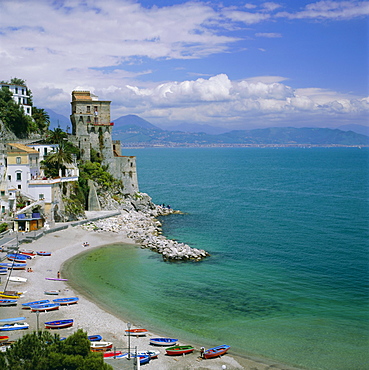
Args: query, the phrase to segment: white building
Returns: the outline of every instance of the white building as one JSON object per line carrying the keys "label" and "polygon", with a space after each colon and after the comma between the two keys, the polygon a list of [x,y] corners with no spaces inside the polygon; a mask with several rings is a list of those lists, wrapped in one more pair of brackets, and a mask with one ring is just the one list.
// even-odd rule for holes
{"label": "white building", "polygon": [[13,100],[21,106],[22,106],[26,115],[31,116],[32,116],[32,109],[30,97],[29,92],[26,85],[19,85],[11,83],[1,83],[1,88],[3,88],[7,89],[12,92],[13,96]]}

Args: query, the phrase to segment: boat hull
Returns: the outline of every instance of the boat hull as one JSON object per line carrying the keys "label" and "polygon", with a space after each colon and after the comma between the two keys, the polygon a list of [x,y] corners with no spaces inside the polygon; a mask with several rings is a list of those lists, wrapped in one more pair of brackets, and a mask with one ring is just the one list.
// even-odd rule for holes
{"label": "boat hull", "polygon": [[182,355],[194,352],[194,347],[192,346],[174,346],[166,349],[166,354],[170,356],[181,355]]}
{"label": "boat hull", "polygon": [[148,330],[146,329],[128,329],[130,330],[125,330],[126,335],[137,336],[145,336],[148,332]]}
{"label": "boat hull", "polygon": [[219,346],[205,350],[202,356],[203,358],[208,359],[218,357],[223,355],[229,350],[230,346],[226,345],[222,345],[220,346]]}
{"label": "boat hull", "polygon": [[47,329],[58,329],[67,328],[73,326],[74,321],[73,319],[69,319],[67,320],[60,320],[48,322],[44,322],[46,330]]}
{"label": "boat hull", "polygon": [[16,306],[18,302],[16,299],[0,299],[0,306]]}
{"label": "boat hull", "polygon": [[21,330],[28,329],[29,325],[26,323],[15,323],[13,324],[7,324],[0,326],[0,331],[6,331]]}
{"label": "boat hull", "polygon": [[48,300],[41,300],[39,301],[35,301],[24,303],[22,304],[22,308],[25,309],[29,309],[32,307],[30,306],[36,305],[47,304],[52,303]]}
{"label": "boat hull", "polygon": [[150,344],[158,346],[173,346],[177,343],[178,339],[168,338],[151,338],[150,340]]}
{"label": "boat hull", "polygon": [[47,291],[44,291],[44,294],[49,295],[59,295],[59,290],[51,290]]}
{"label": "boat hull", "polygon": [[78,302],[79,298],[75,297],[70,297],[72,298],[66,298],[54,299],[53,302],[58,304],[61,305],[67,305],[76,304]]}
{"label": "boat hull", "polygon": [[100,341],[102,340],[102,336],[100,335],[90,335],[92,336],[88,336],[88,339],[92,342]]}
{"label": "boat hull", "polygon": [[109,342],[91,342],[90,349],[93,352],[103,352],[108,350],[112,348],[113,347],[113,343]]}
{"label": "boat hull", "polygon": [[34,305],[30,306],[32,312],[41,312],[59,310],[59,304],[54,303],[56,304],[48,303],[50,304],[46,304]]}

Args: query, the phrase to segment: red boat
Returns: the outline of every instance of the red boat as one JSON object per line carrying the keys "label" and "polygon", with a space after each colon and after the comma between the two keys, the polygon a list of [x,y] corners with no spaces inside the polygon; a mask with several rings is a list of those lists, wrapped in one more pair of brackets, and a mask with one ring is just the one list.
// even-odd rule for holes
{"label": "red boat", "polygon": [[104,358],[107,358],[117,356],[122,354],[122,351],[114,351],[110,352],[105,352],[103,355]]}
{"label": "red boat", "polygon": [[0,336],[0,342],[5,342],[9,340],[9,336]]}
{"label": "red boat", "polygon": [[36,252],[31,250],[20,250],[17,252],[24,255],[35,256],[36,254]]}
{"label": "red boat", "polygon": [[206,359],[218,357],[224,354],[229,350],[230,346],[228,345],[219,345],[221,346],[214,347],[204,351],[202,355],[202,357]]}
{"label": "red boat", "polygon": [[145,336],[147,334],[148,330],[146,329],[142,329],[136,328],[138,329],[129,329],[125,330],[126,335],[139,336]]}

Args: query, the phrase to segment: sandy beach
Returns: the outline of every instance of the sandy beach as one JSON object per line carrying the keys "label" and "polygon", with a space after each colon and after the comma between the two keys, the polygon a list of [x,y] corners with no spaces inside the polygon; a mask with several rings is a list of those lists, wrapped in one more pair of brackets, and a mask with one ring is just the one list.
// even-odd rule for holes
{"label": "sandy beach", "polygon": [[[39,330],[44,329],[44,322],[62,319],[74,319],[74,324],[71,328],[55,330],[62,338],[71,334],[79,328],[83,329],[89,335],[101,334],[104,341],[112,342],[115,348],[128,348],[128,337],[124,335],[127,326],[127,322],[115,316],[97,303],[90,300],[70,281],[56,281],[48,280],[44,278],[57,278],[59,270],[62,278],[66,278],[63,272],[63,263],[88,249],[97,248],[105,244],[120,243],[133,244],[132,240],[121,234],[105,232],[93,232],[85,230],[79,226],[70,226],[66,229],[50,233],[31,243],[21,245],[19,249],[26,249],[51,252],[51,256],[37,256],[27,264],[34,272],[28,272],[24,270],[14,270],[12,276],[24,277],[28,279],[26,283],[9,282],[7,290],[25,291],[24,296],[20,298],[17,307],[0,307],[0,319],[18,317],[26,317],[26,322],[31,326],[26,330],[8,332],[10,339],[15,340],[25,334],[37,329],[37,315],[29,310],[22,309],[22,303],[46,299],[50,299],[79,296],[78,304],[63,306],[58,310],[39,314]],[[195,352],[186,356],[174,357],[165,355],[165,348],[159,347],[154,347],[149,344],[149,338],[157,336],[150,332],[145,337],[130,337],[131,348],[136,346],[139,351],[153,349],[161,351],[158,357],[142,367],[152,369],[242,369],[263,370],[271,368],[276,369],[291,369],[293,368],[262,360],[260,361],[233,355],[231,348],[229,353],[219,358],[204,360],[200,358],[200,348],[196,348]],[[129,361],[121,359],[111,359],[106,361],[116,369],[124,369],[131,368]],[[61,290],[58,296],[45,295],[44,290]],[[5,279],[3,275],[1,287],[3,291]],[[88,248],[83,246],[83,242],[89,242]],[[133,323],[135,327],[139,327],[139,323]],[[179,344],[189,344],[182,343],[179,337]]]}

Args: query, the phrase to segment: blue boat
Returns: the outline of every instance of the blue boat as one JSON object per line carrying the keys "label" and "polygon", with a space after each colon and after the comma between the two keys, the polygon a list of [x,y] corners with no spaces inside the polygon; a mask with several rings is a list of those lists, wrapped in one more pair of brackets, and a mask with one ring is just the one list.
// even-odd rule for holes
{"label": "blue boat", "polygon": [[17,300],[15,299],[0,299],[0,306],[13,306],[17,305]]}
{"label": "blue boat", "polygon": [[178,340],[179,339],[167,338],[151,338],[150,340],[150,344],[154,345],[163,346],[172,346],[176,344]]}
{"label": "blue boat", "polygon": [[7,256],[6,257],[11,260],[24,260],[24,261],[28,259],[29,258],[31,258],[31,256],[28,256],[20,254],[7,254]]}
{"label": "blue boat", "polygon": [[45,324],[45,328],[50,329],[56,329],[65,328],[73,326],[74,320],[72,319],[66,319],[62,320],[59,320],[47,322],[43,323]]}
{"label": "blue boat", "polygon": [[8,331],[19,330],[28,329],[29,326],[30,325],[25,322],[17,322],[8,324],[0,325],[0,331]]}
{"label": "blue boat", "polygon": [[32,305],[31,304],[30,308],[32,312],[43,311],[47,311],[58,310],[59,308],[59,304],[55,303],[44,303],[46,304]]}
{"label": "blue boat", "polygon": [[92,335],[87,337],[89,338],[88,339],[92,342],[96,341],[100,341],[102,340],[102,336],[100,335]]}
{"label": "blue boat", "polygon": [[17,322],[26,320],[26,318],[24,317],[19,317],[15,318],[11,318],[3,319],[0,320],[0,324],[6,322],[6,323],[13,322]]}
{"label": "blue boat", "polygon": [[8,268],[6,267],[0,267],[0,275],[6,275],[8,272]]}
{"label": "blue boat", "polygon": [[33,305],[38,305],[47,303],[51,303],[50,302],[49,300],[39,300],[41,301],[36,301],[25,303],[22,304],[23,308],[29,308]]}
{"label": "blue boat", "polygon": [[214,347],[206,350],[202,353],[202,357],[206,359],[208,359],[218,357],[224,354],[229,350],[230,346],[228,345],[219,345],[221,346]]}
{"label": "blue boat", "polygon": [[28,265],[25,263],[0,263],[0,267],[5,267],[9,269],[26,269],[24,268]]}
{"label": "blue boat", "polygon": [[64,298],[54,299],[53,302],[62,305],[68,305],[77,303],[79,299],[78,297],[70,297],[68,298]]}

